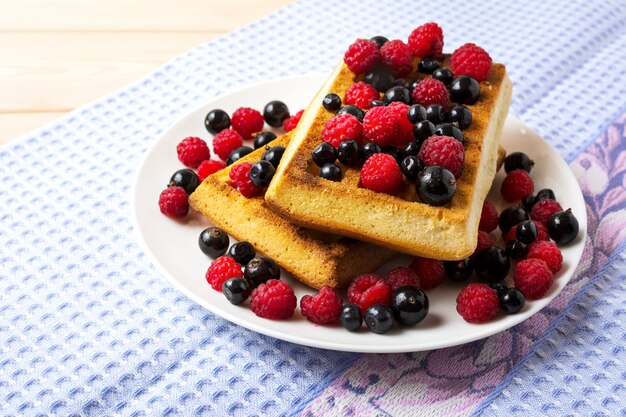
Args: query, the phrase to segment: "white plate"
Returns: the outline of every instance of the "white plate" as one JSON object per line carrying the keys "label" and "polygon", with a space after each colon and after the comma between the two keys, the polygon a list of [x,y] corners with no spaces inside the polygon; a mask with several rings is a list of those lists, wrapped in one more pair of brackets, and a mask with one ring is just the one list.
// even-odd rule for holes
{"label": "white plate", "polygon": [[[175,149],[178,142],[186,136],[199,136],[211,142],[203,123],[206,112],[219,107],[230,113],[242,105],[260,109],[270,100],[278,99],[284,101],[294,112],[306,106],[326,77],[325,73],[276,80],[251,86],[214,99],[189,113],[164,132],[155,142],[139,167],[132,194],[132,207],[135,229],[148,254],[160,272],[185,294],[199,304],[230,321],[264,334],[295,343],[329,349],[359,352],[404,352],[434,349],[467,343],[505,330],[530,317],[548,304],[564,287],[570,279],[582,255],[586,230],[586,211],[582,193],[572,172],[556,151],[529,128],[512,116],[507,119],[502,141],[508,152],[525,151],[536,163],[532,173],[537,189],[548,187],[554,189],[558,199],[564,208],[571,208],[580,222],[580,233],[575,243],[562,247],[564,264],[547,296],[540,300],[530,301],[520,313],[513,315],[500,314],[496,320],[483,324],[468,324],[455,311],[455,299],[463,284],[448,282],[429,292],[430,310],[426,319],[416,326],[409,328],[396,328],[384,335],[367,332],[365,327],[358,333],[348,332],[340,326],[317,326],[305,320],[297,310],[293,318],[285,321],[273,321],[257,317],[246,306],[232,306],[221,293],[212,290],[203,277],[211,260],[201,253],[197,245],[198,235],[211,223],[196,213],[183,222],[173,221],[159,213],[157,198],[174,171],[183,167],[177,159]],[[298,299],[312,290],[283,272],[283,279],[293,285]],[[498,191],[503,175],[502,169],[494,183],[490,198],[501,208],[505,207]],[[408,263],[406,258],[382,268],[386,270],[396,265]]]}

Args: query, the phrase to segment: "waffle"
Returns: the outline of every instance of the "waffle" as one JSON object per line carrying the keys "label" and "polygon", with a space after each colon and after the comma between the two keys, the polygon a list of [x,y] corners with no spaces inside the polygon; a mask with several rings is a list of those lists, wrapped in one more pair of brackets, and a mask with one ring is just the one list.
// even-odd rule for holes
{"label": "waffle", "polygon": [[[191,207],[202,214],[238,240],[250,242],[259,253],[272,259],[299,280],[315,289],[327,285],[336,288],[344,287],[357,275],[375,270],[397,255],[395,251],[348,238],[341,238],[324,233],[311,231],[295,225],[272,212],[267,206],[262,197],[246,198],[229,185],[229,175],[231,166],[208,177],[202,183],[190,197]],[[264,151],[262,147],[234,163],[247,162],[259,161]],[[269,146],[285,146],[289,143],[292,133],[290,132],[274,140]]]}
{"label": "waffle", "polygon": [[[508,110],[512,87],[503,64],[494,64],[487,80],[481,83],[481,96],[476,104],[468,106],[473,114],[473,123],[463,133],[465,137],[466,160],[462,174],[458,180],[456,194],[447,206],[435,207],[420,202],[413,187],[406,182],[398,197],[358,187],[359,170],[344,167],[345,177],[340,183],[319,178],[319,170],[311,161],[311,152],[321,141],[322,128],[334,114],[321,107],[322,99],[327,93],[334,92],[343,98],[350,85],[363,77],[354,75],[342,61],[333,72],[304,113],[265,196],[266,202],[275,212],[301,226],[367,241],[405,253],[436,259],[457,260],[471,255],[477,245],[477,233],[482,205],[494,178],[498,159],[502,153],[499,149],[500,136]],[[443,65],[449,67],[449,56]]]}

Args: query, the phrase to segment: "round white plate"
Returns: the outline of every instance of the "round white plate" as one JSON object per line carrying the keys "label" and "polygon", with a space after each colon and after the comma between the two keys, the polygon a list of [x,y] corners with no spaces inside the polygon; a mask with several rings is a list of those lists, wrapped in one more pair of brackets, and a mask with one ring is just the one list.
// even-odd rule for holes
{"label": "round white plate", "polygon": [[[261,109],[270,100],[278,99],[287,103],[293,113],[306,106],[326,77],[326,73],[280,79],[254,85],[214,99],[192,111],[164,132],[155,142],[139,167],[132,194],[132,207],[135,230],[154,264],[176,287],[200,305],[232,322],[261,333],[295,343],[329,349],[358,352],[404,352],[434,349],[467,343],[503,331],[530,317],[548,304],[564,287],[570,279],[582,255],[586,230],[586,211],[582,193],[572,172],[556,151],[534,132],[513,116],[508,117],[502,139],[503,145],[508,152],[525,151],[536,163],[532,173],[537,189],[552,188],[563,207],[572,209],[580,223],[580,233],[576,241],[562,248],[564,264],[548,294],[541,300],[529,301],[520,313],[513,315],[500,314],[494,321],[483,324],[468,324],[455,311],[455,299],[464,284],[449,282],[427,292],[430,302],[430,310],[427,318],[416,326],[408,328],[397,327],[383,336],[369,332],[364,325],[360,332],[351,333],[339,326],[321,326],[313,324],[302,317],[298,308],[293,318],[285,321],[275,321],[259,318],[250,311],[246,303],[241,306],[231,305],[222,294],[211,289],[204,277],[210,261],[198,248],[197,241],[200,232],[211,224],[199,214],[190,215],[185,221],[180,222],[169,219],[159,212],[158,197],[174,171],[184,167],[177,159],[175,148],[180,140],[188,136],[199,136],[211,142],[203,123],[206,113],[215,108],[222,108],[230,114],[238,107],[245,106]],[[292,285],[299,300],[302,296],[314,292],[283,272],[283,279]],[[490,197],[501,209],[505,207],[499,193],[503,173],[502,169],[495,180]],[[382,268],[383,272],[394,266],[408,263],[408,258],[403,258]]]}

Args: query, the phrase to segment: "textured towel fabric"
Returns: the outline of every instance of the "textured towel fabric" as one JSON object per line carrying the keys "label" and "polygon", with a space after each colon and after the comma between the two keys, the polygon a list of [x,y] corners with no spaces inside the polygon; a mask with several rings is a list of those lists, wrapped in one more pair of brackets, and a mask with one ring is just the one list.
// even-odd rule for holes
{"label": "textured towel fabric", "polygon": [[[392,7],[368,0],[333,2],[304,0],[291,5],[258,22],[184,54],[142,80],[0,149],[0,240],[4,243],[0,249],[0,415],[205,415],[218,416],[279,415],[415,416],[422,415],[614,415],[626,414],[623,398],[626,383],[624,337],[625,292],[621,253],[625,240],[626,102],[626,11],[621,1],[606,1],[591,7],[585,1],[504,3],[499,1],[430,3],[394,2]],[[287,75],[331,69],[352,39],[378,34],[405,39],[414,26],[434,19],[444,28],[447,52],[468,40],[484,46],[496,61],[506,62],[515,85],[512,112],[541,133],[572,165],[589,206],[589,236],[584,258],[571,284],[548,308],[513,329],[472,344],[430,352],[396,355],[362,355],[324,351],[279,341],[235,326],[203,310],[176,290],[154,270],[134,238],[129,219],[129,186],[139,159],[157,135],[181,114],[211,97],[246,84]]]}

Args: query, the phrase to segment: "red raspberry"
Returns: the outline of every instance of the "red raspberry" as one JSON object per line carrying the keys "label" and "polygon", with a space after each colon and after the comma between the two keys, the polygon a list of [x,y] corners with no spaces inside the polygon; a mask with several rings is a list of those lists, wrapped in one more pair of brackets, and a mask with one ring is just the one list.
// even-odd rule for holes
{"label": "red raspberry", "polygon": [[229,174],[231,181],[231,185],[239,191],[243,195],[249,199],[262,193],[263,189],[253,184],[248,173],[253,165],[247,162],[243,162],[233,166]]}
{"label": "red raspberry", "polygon": [[363,39],[359,39],[350,45],[344,56],[344,62],[350,70],[356,74],[360,74],[367,71],[376,63],[380,60],[380,54],[376,43],[372,41]]}
{"label": "red raspberry", "polygon": [[373,191],[382,193],[393,194],[399,190],[403,183],[402,173],[398,164],[394,157],[390,155],[382,153],[378,153],[373,155],[365,161],[360,172],[360,185]]}
{"label": "red raspberry", "polygon": [[501,193],[506,201],[511,202],[519,201],[525,196],[534,192],[534,184],[529,174],[524,170],[520,169],[516,169],[507,174],[501,185]]}
{"label": "red raspberry", "polygon": [[529,247],[527,258],[541,259],[546,263],[552,272],[554,274],[558,273],[562,267],[563,258],[560,250],[555,243],[539,240],[532,243]]}
{"label": "red raspberry", "polygon": [[492,236],[488,233],[482,230],[478,230],[477,246],[472,256],[477,254],[479,253],[484,249],[491,246],[495,245],[495,242]]}
{"label": "red raspberry", "polygon": [[188,197],[185,191],[182,187],[175,186],[167,188],[161,192],[158,202],[161,213],[172,218],[182,218],[186,216],[189,210]]}
{"label": "red raspberry", "polygon": [[303,296],[300,301],[300,307],[303,315],[309,320],[318,324],[331,324],[337,321],[340,316],[343,303],[342,297],[338,293],[338,292],[329,286],[323,286],[318,293],[312,296],[308,295]]}
{"label": "red raspberry", "polygon": [[516,265],[514,279],[514,284],[524,295],[528,299],[538,299],[544,296],[551,286],[553,282],[553,274],[546,262],[540,259],[531,258],[522,260]]}
{"label": "red raspberry", "polygon": [[359,305],[363,314],[371,306],[376,304],[389,305],[391,296],[391,290],[386,282],[376,274],[364,274],[355,278],[350,285],[347,292],[349,302],[355,304]]}
{"label": "red raspberry", "polygon": [[351,85],[348,89],[345,96],[345,103],[350,105],[354,105],[359,107],[363,109],[369,109],[371,106],[371,101],[380,99],[380,94],[373,86],[362,81],[356,83]]}
{"label": "red raspberry", "polygon": [[342,114],[335,116],[327,121],[322,131],[322,141],[328,142],[336,148],[337,148],[342,141],[351,140],[355,140],[359,145],[362,143],[363,127],[357,118],[350,114]]}
{"label": "red raspberry", "polygon": [[491,201],[485,200],[482,209],[481,216],[479,224],[479,229],[488,232],[495,230],[498,226],[499,215],[496,207]]}
{"label": "red raspberry", "polygon": [[242,266],[231,257],[227,256],[222,256],[212,261],[206,273],[205,278],[214,290],[221,292],[223,283],[230,278],[239,277],[243,277]]}
{"label": "red raspberry", "polygon": [[431,78],[427,78],[418,83],[413,90],[413,103],[422,105],[422,106],[426,107],[432,104],[438,104],[446,108],[449,102],[449,96],[448,91],[444,83],[438,80]]}
{"label": "red raspberry", "polygon": [[409,36],[408,42],[411,52],[418,57],[425,57],[429,56],[436,57],[441,55],[444,42],[442,30],[436,23],[431,22],[420,26],[413,30]]}
{"label": "red raspberry", "polygon": [[533,205],[530,215],[532,219],[544,225],[546,225],[548,221],[552,215],[563,210],[561,206],[557,201],[550,199],[547,199],[539,201]]}
{"label": "red raspberry", "polygon": [[465,158],[465,151],[462,143],[452,137],[446,136],[431,136],[423,143],[418,155],[423,161],[426,166],[438,165],[451,171],[457,179],[461,174]]}
{"label": "red raspberry", "polygon": [[270,319],[285,319],[290,318],[293,314],[297,305],[297,299],[292,288],[286,282],[274,279],[270,279],[264,284],[260,285],[252,291],[251,296],[250,309],[259,317]]}
{"label": "red raspberry", "polygon": [[205,179],[210,175],[225,168],[226,164],[222,161],[216,160],[206,160],[201,163],[197,169],[197,175],[201,183]]}
{"label": "red raspberry", "polygon": [[386,107],[396,113],[398,117],[399,130],[393,142],[394,146],[402,147],[408,143],[415,140],[415,137],[413,135],[413,124],[409,120],[407,116],[408,111],[409,107],[407,104],[400,102],[392,102]]}
{"label": "red raspberry", "polygon": [[472,43],[468,43],[461,46],[454,51],[450,60],[451,70],[455,76],[462,75],[468,75],[480,82],[486,80],[490,72],[492,64],[492,59],[486,51],[480,47]]}
{"label": "red raspberry", "polygon": [[363,135],[365,142],[374,142],[382,147],[392,144],[395,141],[400,129],[399,118],[395,111],[388,107],[378,106],[370,109],[366,114],[363,121]]}
{"label": "red raspberry", "polygon": [[231,129],[225,129],[214,136],[213,141],[213,149],[215,153],[219,156],[219,158],[225,161],[227,159],[231,152],[243,145],[243,139],[241,135],[236,131]]}
{"label": "red raspberry", "polygon": [[304,110],[300,110],[294,115],[284,120],[283,125],[284,131],[288,132],[294,129],[298,124],[304,112]]}
{"label": "red raspberry", "polygon": [[495,318],[499,309],[499,300],[495,290],[491,289],[487,284],[471,283],[462,289],[456,300],[456,310],[462,316],[464,320],[470,323],[482,323],[487,322]]}
{"label": "red raspberry", "polygon": [[261,113],[255,109],[244,107],[240,107],[232,114],[231,123],[232,129],[238,132],[243,138],[248,140],[252,138],[253,134],[259,132],[263,129],[264,119]]}
{"label": "red raspberry", "polygon": [[392,292],[403,286],[410,286],[419,287],[419,280],[417,274],[410,268],[400,266],[402,267],[397,267],[388,272],[385,276],[384,279],[390,288]]}
{"label": "red raspberry", "polygon": [[428,258],[416,257],[408,267],[414,271],[418,277],[420,288],[425,290],[435,288],[443,282],[445,277],[445,271],[443,262],[439,260],[429,259]]}
{"label": "red raspberry", "polygon": [[180,142],[177,146],[177,151],[178,159],[186,166],[192,168],[196,168],[205,160],[210,159],[210,151],[205,141],[197,137],[187,137]]}
{"label": "red raspberry", "polygon": [[403,77],[407,75],[412,71],[413,59],[411,52],[407,44],[400,40],[390,40],[383,45],[380,50],[381,60],[390,67],[394,77]]}

